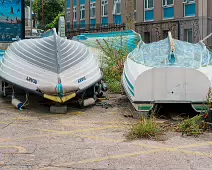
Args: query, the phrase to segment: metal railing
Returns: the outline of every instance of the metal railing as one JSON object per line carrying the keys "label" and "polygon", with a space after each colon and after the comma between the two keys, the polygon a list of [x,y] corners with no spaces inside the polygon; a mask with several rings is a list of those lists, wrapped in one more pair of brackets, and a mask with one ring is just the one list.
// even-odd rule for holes
{"label": "metal railing", "polygon": [[[172,35],[173,38],[185,41],[187,41],[187,36],[186,32],[187,28],[192,30],[191,40],[192,38],[192,43],[197,43],[211,33],[212,33],[212,18],[206,17],[193,17],[191,18],[186,18],[175,20],[163,20],[159,21],[145,22],[135,23],[135,31],[140,34],[144,42],[148,43],[158,41],[163,39],[167,37],[168,33],[168,31],[171,31]],[[70,39],[74,36],[84,33],[109,32],[114,31],[120,31],[125,29],[125,24],[119,24],[121,25],[113,24],[104,25],[102,24],[97,24],[95,25],[89,24],[87,25],[71,25],[69,29],[71,29],[70,30],[66,32],[66,36]],[[208,46],[212,47],[212,37],[208,38],[204,43]]]}
{"label": "metal railing", "polygon": [[80,29],[80,25],[71,25],[71,30],[66,32],[66,36],[70,39],[74,36],[79,35],[83,33],[92,33],[105,32],[120,31],[125,29],[125,24],[110,24],[106,25],[102,24],[94,24],[96,25],[90,24],[85,24],[87,25],[83,25],[83,29],[81,25],[81,28]]}

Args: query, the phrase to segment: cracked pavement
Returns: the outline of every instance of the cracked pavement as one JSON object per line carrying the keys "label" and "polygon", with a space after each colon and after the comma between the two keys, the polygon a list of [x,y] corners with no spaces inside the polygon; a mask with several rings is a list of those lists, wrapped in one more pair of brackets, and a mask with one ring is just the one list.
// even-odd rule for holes
{"label": "cracked pavement", "polygon": [[124,109],[117,107],[106,109],[96,106],[84,109],[70,108],[67,114],[52,114],[48,113],[48,107],[33,105],[29,106],[28,110],[20,111],[16,110],[10,103],[1,99],[0,108],[0,169],[16,170],[17,169],[29,170],[33,169],[47,170],[68,169],[79,170],[83,169],[100,170],[120,170],[124,169],[163,170],[176,170],[180,169],[187,170],[195,169],[202,170],[207,170],[212,169],[212,135],[207,133],[197,138],[191,137],[182,137],[180,133],[169,132],[167,140],[163,141],[145,140],[143,139],[131,141],[126,140],[125,136],[129,130],[131,124],[137,121],[131,118],[125,118],[123,115]]}

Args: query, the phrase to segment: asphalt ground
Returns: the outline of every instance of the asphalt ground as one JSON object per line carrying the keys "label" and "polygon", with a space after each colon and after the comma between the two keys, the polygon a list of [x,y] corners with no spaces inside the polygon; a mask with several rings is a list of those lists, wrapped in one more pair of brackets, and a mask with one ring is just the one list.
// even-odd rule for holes
{"label": "asphalt ground", "polygon": [[200,170],[208,170],[212,169],[212,135],[207,133],[199,137],[182,137],[180,133],[174,132],[167,132],[167,139],[163,141],[149,140],[142,139],[130,141],[126,139],[126,135],[130,129],[131,125],[137,121],[136,119],[124,117],[123,114],[129,108],[116,106],[112,108],[105,109],[99,106],[96,106],[83,109],[69,106],[67,114],[50,114],[48,107],[32,103],[26,110],[20,111],[14,108],[7,99],[0,99],[0,169],[5,169],[12,170],[21,169],[25,170],[32,169],[50,169],[54,170],[67,169],[80,170],[84,169],[99,170],[120,170],[124,169],[147,170],[189,170],[193,169]]}

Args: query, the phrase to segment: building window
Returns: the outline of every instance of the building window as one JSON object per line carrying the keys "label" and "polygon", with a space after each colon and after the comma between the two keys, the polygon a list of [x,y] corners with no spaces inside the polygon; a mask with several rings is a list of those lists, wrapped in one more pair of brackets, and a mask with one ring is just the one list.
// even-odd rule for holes
{"label": "building window", "polygon": [[144,32],[144,42],[146,43],[150,43],[150,32]]}
{"label": "building window", "polygon": [[196,0],[184,0],[183,4],[184,2],[184,16],[187,17],[191,17],[196,16]]}
{"label": "building window", "polygon": [[145,8],[144,13],[145,19],[144,17],[145,21],[153,21],[154,19],[154,0],[145,0],[144,3],[144,8]]}
{"label": "building window", "polygon": [[77,19],[77,7],[75,5],[73,8],[73,20],[76,21]]}
{"label": "building window", "polygon": [[163,7],[172,6],[174,5],[174,0],[163,0],[163,5],[162,3]]}
{"label": "building window", "polygon": [[101,7],[102,17],[107,17],[108,13],[108,0],[102,0],[101,3]]}
{"label": "building window", "polygon": [[96,19],[91,19],[90,22],[90,28],[96,28]]}
{"label": "building window", "polygon": [[80,5],[80,20],[85,20],[85,5]]}
{"label": "building window", "polygon": [[96,16],[96,4],[97,3],[93,2],[91,3],[90,4],[90,18],[95,18]]}
{"label": "building window", "polygon": [[174,9],[173,4],[174,6],[174,0],[165,0],[161,1],[164,2],[162,4],[164,12],[163,14],[164,14],[163,18],[166,19],[173,19],[174,17]]}
{"label": "building window", "polygon": [[195,0],[184,0],[183,4],[184,3],[195,3],[197,1]]}
{"label": "building window", "polygon": [[113,14],[116,15],[120,15],[121,13],[121,0],[114,0]]}
{"label": "building window", "polygon": [[154,0],[145,0],[145,11],[146,9],[150,9],[154,8]]}
{"label": "building window", "polygon": [[78,28],[78,24],[76,20],[74,23],[74,29],[76,30]]}
{"label": "building window", "polygon": [[184,40],[190,43],[192,43],[192,29],[185,29],[184,32]]}

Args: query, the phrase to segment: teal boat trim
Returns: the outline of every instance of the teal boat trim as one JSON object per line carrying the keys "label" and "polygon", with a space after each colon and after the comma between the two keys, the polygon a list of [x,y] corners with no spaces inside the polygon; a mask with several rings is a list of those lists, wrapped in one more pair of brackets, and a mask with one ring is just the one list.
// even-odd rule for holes
{"label": "teal boat trim", "polygon": [[129,90],[132,95],[133,96],[134,96],[134,92],[128,87]]}
{"label": "teal boat trim", "polygon": [[134,87],[130,82],[125,73],[124,71],[124,75],[127,82],[131,89],[134,91]]}
{"label": "teal boat trim", "polygon": [[124,89],[128,98],[129,98],[130,102],[133,102],[132,96],[133,98],[134,96],[133,97],[134,93],[128,89],[130,89],[131,88],[127,87],[126,80],[124,75],[123,73],[121,77],[122,85],[122,86]]}

